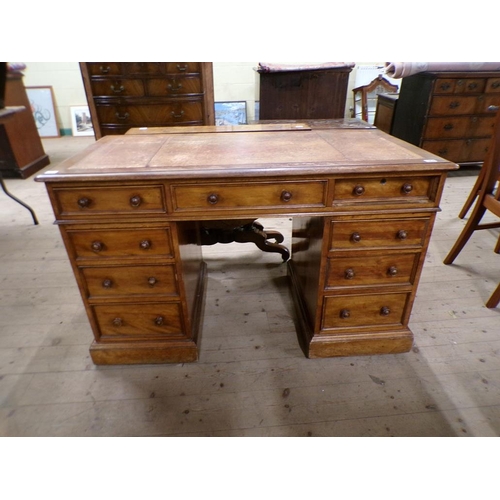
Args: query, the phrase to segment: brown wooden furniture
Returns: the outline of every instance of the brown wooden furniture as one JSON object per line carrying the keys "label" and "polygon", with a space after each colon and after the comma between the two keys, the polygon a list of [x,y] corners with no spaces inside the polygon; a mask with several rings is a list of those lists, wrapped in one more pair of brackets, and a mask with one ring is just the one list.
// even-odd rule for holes
{"label": "brown wooden furniture", "polygon": [[85,90],[96,138],[108,135],[123,134],[132,127],[207,125],[215,125],[212,63],[204,62],[82,62],[80,66]]}
{"label": "brown wooden furniture", "polygon": [[368,84],[356,87],[352,90],[353,94],[353,103],[352,118],[357,118],[359,117],[366,122],[370,122],[369,100],[373,101],[373,107],[376,107],[376,99],[379,94],[392,93],[396,93],[399,86],[391,84],[391,83],[380,75]]}
{"label": "brown wooden furniture", "polygon": [[197,360],[205,289],[206,271],[200,243],[200,226],[207,221],[269,217],[293,217],[292,258],[286,263],[295,300],[301,345],[309,358],[406,352],[411,348],[413,337],[408,322],[447,171],[458,166],[372,128],[310,128],[305,124],[290,125],[287,131],[273,125],[244,128],[232,133],[196,132],[159,134],[111,136],[101,139],[80,154],[60,165],[57,172],[37,176],[46,186],[95,337],[90,350],[93,361],[98,364],[184,362]]}
{"label": "brown wooden furniture", "polygon": [[[497,112],[493,135],[491,139],[491,146],[482,168],[482,183],[477,195],[477,200],[472,213],[456,242],[443,262],[447,265],[452,264],[472,235],[477,230],[497,228],[500,227],[500,221],[489,223],[480,223],[486,213],[489,212],[497,217],[500,217],[500,192],[496,187],[500,174],[500,112]],[[491,308],[495,308],[500,301],[500,283],[486,303],[486,307]],[[495,253],[500,253],[500,239],[498,239],[494,249]]]}
{"label": "brown wooden furniture", "polygon": [[451,161],[462,164],[483,162],[490,144],[495,114],[489,110],[490,105],[500,105],[500,72],[426,72],[403,78],[392,130],[393,135]]}
{"label": "brown wooden furniture", "polygon": [[[0,126],[7,124],[11,120],[19,113],[24,112],[25,108],[24,106],[18,106],[16,107],[0,107]],[[21,200],[9,192],[6,186],[2,176],[2,172],[0,169],[0,186],[6,195],[27,209],[31,214],[35,225],[39,224],[38,220],[34,211],[31,207]]]}
{"label": "brown wooden furniture", "polygon": [[343,118],[345,114],[347,88],[351,67],[343,67],[339,68],[294,71],[284,71],[264,72],[260,73],[259,120],[293,120],[316,119]]}
{"label": "brown wooden furniture", "polygon": [[394,119],[398,101],[398,94],[378,94],[374,123],[374,126],[387,133],[392,134]]}
{"label": "brown wooden furniture", "polygon": [[49,158],[45,153],[31,110],[31,106],[23,82],[23,74],[19,72],[8,72],[5,88],[5,107],[23,107],[23,111],[15,114],[8,122],[0,126],[0,170],[3,178],[26,178],[32,175],[50,163]]}

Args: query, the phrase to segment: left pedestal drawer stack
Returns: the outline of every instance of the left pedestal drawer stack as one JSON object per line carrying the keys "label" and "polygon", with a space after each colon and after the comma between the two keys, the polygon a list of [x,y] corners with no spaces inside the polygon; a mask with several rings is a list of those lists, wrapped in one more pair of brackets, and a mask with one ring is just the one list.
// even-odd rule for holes
{"label": "left pedestal drawer stack", "polygon": [[197,238],[196,222],[179,223],[162,221],[158,214],[166,212],[162,185],[109,185],[104,187],[59,185],[49,189],[62,237],[67,250],[94,335],[94,341],[90,349],[91,356],[95,364],[119,364],[181,362],[197,360],[198,311],[201,299],[205,273]]}

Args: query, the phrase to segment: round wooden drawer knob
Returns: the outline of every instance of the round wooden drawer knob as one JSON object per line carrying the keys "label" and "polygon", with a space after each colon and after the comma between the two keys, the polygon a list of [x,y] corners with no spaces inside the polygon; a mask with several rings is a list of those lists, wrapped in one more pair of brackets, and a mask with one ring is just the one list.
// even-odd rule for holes
{"label": "round wooden drawer knob", "polygon": [[151,242],[148,240],[143,240],[139,243],[139,247],[144,250],[151,248]]}
{"label": "round wooden drawer knob", "polygon": [[281,197],[280,197],[283,202],[289,202],[292,198],[292,193],[288,191],[284,191],[281,193]]}
{"label": "round wooden drawer knob", "polygon": [[408,183],[405,183],[402,187],[402,193],[405,194],[410,194],[413,189],[413,188],[412,184]]}
{"label": "round wooden drawer knob", "polygon": [[103,250],[104,249],[104,245],[102,242],[98,241],[95,241],[91,243],[91,249],[94,251],[99,252]]}
{"label": "round wooden drawer knob", "polygon": [[346,268],[344,275],[345,279],[347,279],[349,280],[354,278],[355,277],[355,273],[353,269],[351,268],[347,269]]}
{"label": "round wooden drawer knob", "polygon": [[345,319],[349,318],[350,316],[350,310],[348,309],[342,309],[340,312],[340,318]]}
{"label": "round wooden drawer knob", "polygon": [[130,205],[135,208],[140,206],[142,202],[142,200],[140,196],[136,195],[130,198]]}
{"label": "round wooden drawer knob", "polygon": [[121,326],[123,325],[123,321],[122,318],[118,317],[113,319],[112,324],[115,326]]}
{"label": "round wooden drawer knob", "polygon": [[398,271],[396,267],[395,266],[392,266],[388,269],[387,274],[390,276],[396,276],[398,273]]}
{"label": "round wooden drawer knob", "polygon": [[399,230],[401,231],[398,231],[397,236],[398,239],[403,240],[407,239],[408,235],[407,231],[403,230]]}
{"label": "round wooden drawer knob", "polygon": [[157,283],[157,279],[154,277],[149,277],[148,279],[148,283],[150,287],[152,287]]}
{"label": "round wooden drawer knob", "polygon": [[381,308],[380,313],[383,316],[388,316],[391,312],[389,307],[384,306],[384,307]]}
{"label": "round wooden drawer knob", "polygon": [[89,198],[83,197],[77,201],[79,207],[82,208],[87,208],[90,206],[91,202],[91,201]]}
{"label": "round wooden drawer knob", "polygon": [[217,194],[211,193],[207,198],[208,203],[212,205],[218,204],[219,198]]}
{"label": "round wooden drawer knob", "polygon": [[353,234],[352,232],[351,238],[350,238],[352,242],[356,243],[361,241],[361,236],[358,232],[354,232]]}
{"label": "round wooden drawer knob", "polygon": [[364,186],[360,185],[356,185],[353,190],[353,194],[357,196],[360,196],[364,194],[365,193],[365,189]]}
{"label": "round wooden drawer knob", "polygon": [[113,283],[111,279],[104,279],[102,283],[103,288],[110,289],[113,285]]}
{"label": "round wooden drawer knob", "polygon": [[164,318],[161,316],[157,316],[154,321],[155,325],[160,326],[162,326],[164,323]]}

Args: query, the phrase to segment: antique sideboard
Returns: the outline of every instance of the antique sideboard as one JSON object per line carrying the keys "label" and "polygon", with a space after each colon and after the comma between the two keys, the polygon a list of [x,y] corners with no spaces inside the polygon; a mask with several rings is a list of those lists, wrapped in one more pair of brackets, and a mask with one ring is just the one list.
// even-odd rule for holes
{"label": "antique sideboard", "polygon": [[447,172],[459,168],[455,164],[372,128],[339,128],[301,123],[224,127],[173,128],[170,133],[143,133],[104,137],[78,155],[35,179],[45,183],[95,338],[89,350],[95,364],[187,362],[197,360],[201,331],[207,271],[200,242],[200,225],[209,221],[273,217],[293,217],[291,258],[287,263],[302,348],[308,358],[408,352],[414,339],[408,323]]}

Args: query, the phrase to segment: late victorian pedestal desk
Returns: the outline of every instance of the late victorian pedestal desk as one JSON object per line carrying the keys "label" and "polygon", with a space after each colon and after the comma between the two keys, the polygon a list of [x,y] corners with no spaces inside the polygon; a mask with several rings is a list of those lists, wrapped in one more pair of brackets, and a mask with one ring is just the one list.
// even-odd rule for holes
{"label": "late victorian pedestal desk", "polygon": [[286,265],[295,302],[299,338],[306,356],[311,358],[409,352],[414,338],[408,323],[447,172],[458,166],[373,128],[337,128],[291,123],[246,126],[173,129],[166,133],[140,133],[104,137],[78,155],[36,178],[46,186],[95,337],[89,351],[95,364],[187,362],[197,360],[207,273],[200,243],[200,225],[206,221],[274,217],[293,217],[291,258]]}

